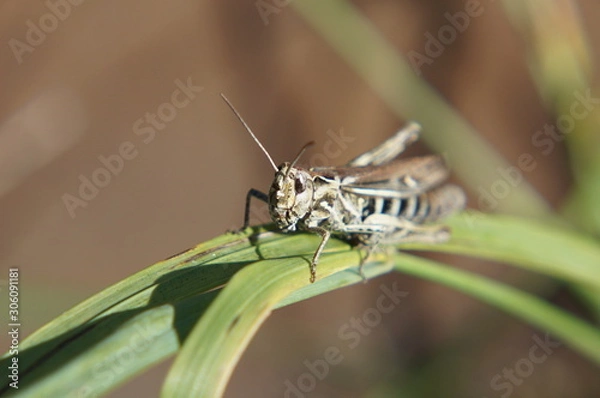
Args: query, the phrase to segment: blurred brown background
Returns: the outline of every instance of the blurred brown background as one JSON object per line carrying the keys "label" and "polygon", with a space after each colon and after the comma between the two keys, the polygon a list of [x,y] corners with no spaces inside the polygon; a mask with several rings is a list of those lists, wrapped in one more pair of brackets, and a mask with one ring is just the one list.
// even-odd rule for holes
{"label": "blurred brown background", "polygon": [[[0,221],[0,262],[3,281],[10,267],[21,268],[22,313],[25,330],[32,331],[86,297],[159,260],[241,225],[245,193],[251,187],[266,190],[271,181],[273,170],[218,95],[223,92],[231,99],[277,162],[291,159],[305,142],[315,139],[318,154],[333,133],[350,137],[330,163],[341,164],[382,141],[403,124],[374,92],[293,9],[282,1],[275,12],[262,19],[255,1],[201,2],[181,1],[85,2],[60,11],[64,16],[48,34],[26,33],[52,9],[45,1],[8,1],[0,5]],[[426,396],[424,385],[434,384],[441,397],[500,397],[504,391],[491,388],[492,379],[527,355],[534,335],[544,333],[451,290],[402,275],[389,275],[362,285],[347,288],[277,311],[261,329],[236,369],[226,397],[283,397],[286,379],[294,382],[307,370],[302,361],[322,358],[326,347],[342,344],[337,334],[340,327],[375,305],[381,286],[396,283],[409,296],[353,349],[343,351],[345,359],[307,397],[397,396],[389,391],[403,391],[404,396]],[[552,119],[537,92],[529,68],[526,43],[499,2],[485,2],[485,10],[432,64],[422,66],[423,76],[510,162],[531,148],[531,135]],[[401,54],[424,51],[426,32],[435,32],[447,22],[443,13],[464,10],[465,1],[358,1],[354,3]],[[563,346],[536,368],[510,395],[517,397],[591,397],[600,394],[596,368]],[[552,205],[559,205],[571,181],[564,148],[560,145],[548,156],[538,158],[539,166],[526,177]],[[102,164],[98,157],[111,157],[125,143],[135,155],[83,206],[68,210],[64,194],[78,196],[82,177],[90,179]],[[168,365],[164,363],[113,392],[113,397],[157,396]],[[598,57],[600,4],[591,0],[576,2],[595,62]],[[510,281],[519,271],[470,259],[440,257],[443,261]],[[160,112],[169,121],[152,128],[146,114]],[[551,299],[577,311],[569,296],[564,291]],[[409,150],[410,154],[428,152],[422,142]],[[187,96],[173,93],[185,85],[192,86]],[[477,195],[471,190],[471,203],[476,207]],[[3,333],[0,343],[8,347]]]}

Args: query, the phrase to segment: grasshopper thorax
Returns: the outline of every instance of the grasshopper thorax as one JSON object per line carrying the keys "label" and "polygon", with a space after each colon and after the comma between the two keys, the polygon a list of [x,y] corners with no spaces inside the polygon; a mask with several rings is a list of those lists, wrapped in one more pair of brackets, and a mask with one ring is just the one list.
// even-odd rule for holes
{"label": "grasshopper thorax", "polygon": [[286,232],[295,231],[297,222],[306,216],[312,207],[313,195],[314,188],[312,178],[309,172],[303,169],[293,167],[293,164],[286,162],[279,166],[269,192],[269,210],[271,218],[278,228]]}

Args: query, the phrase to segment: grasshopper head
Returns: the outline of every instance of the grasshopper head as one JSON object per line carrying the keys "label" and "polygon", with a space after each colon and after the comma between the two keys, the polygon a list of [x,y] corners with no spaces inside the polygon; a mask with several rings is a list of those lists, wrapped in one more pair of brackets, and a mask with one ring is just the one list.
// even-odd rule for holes
{"label": "grasshopper head", "polygon": [[272,220],[276,223],[277,227],[285,232],[296,231],[296,223],[306,215],[312,206],[313,189],[313,182],[311,176],[306,170],[299,168],[294,168],[292,164],[286,162],[279,166],[269,192],[269,209]]}
{"label": "grasshopper head", "polygon": [[297,222],[305,216],[312,206],[313,182],[310,174],[305,170],[298,168],[294,168],[296,163],[307,148],[315,143],[311,142],[304,145],[292,163],[284,163],[277,167],[275,163],[267,151],[238,112],[225,96],[221,94],[222,97],[266,156],[274,169],[276,170],[275,177],[269,192],[268,199],[269,211],[272,219],[278,227],[285,232],[295,231]]}

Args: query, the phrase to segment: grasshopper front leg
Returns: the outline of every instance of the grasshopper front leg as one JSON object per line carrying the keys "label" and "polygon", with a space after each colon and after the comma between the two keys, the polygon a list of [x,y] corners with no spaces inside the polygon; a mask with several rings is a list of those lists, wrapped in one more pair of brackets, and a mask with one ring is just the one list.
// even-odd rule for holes
{"label": "grasshopper front leg", "polygon": [[310,267],[310,274],[311,272],[310,281],[312,283],[314,283],[316,279],[316,267],[319,258],[321,254],[331,235],[330,231],[320,227],[314,227],[307,230],[310,232],[318,233],[321,236],[322,240],[319,245],[313,256]]}
{"label": "grasshopper front leg", "polygon": [[262,201],[268,204],[268,196],[264,193],[255,189],[251,189],[247,192],[245,206],[244,221],[243,226],[237,231],[240,232],[247,228],[249,226],[250,210],[251,200],[253,197]]}

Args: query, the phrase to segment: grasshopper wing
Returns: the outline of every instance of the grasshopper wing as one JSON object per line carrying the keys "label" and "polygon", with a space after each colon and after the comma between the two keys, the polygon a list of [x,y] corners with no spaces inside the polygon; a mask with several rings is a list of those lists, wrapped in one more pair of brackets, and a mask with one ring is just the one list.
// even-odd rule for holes
{"label": "grasshopper wing", "polygon": [[448,177],[448,171],[440,157],[436,156],[426,156],[414,158],[394,160],[380,166],[315,168],[309,170],[312,174],[331,179],[340,179],[340,190],[362,196],[376,196],[394,198],[405,198],[423,193],[440,184]]}

